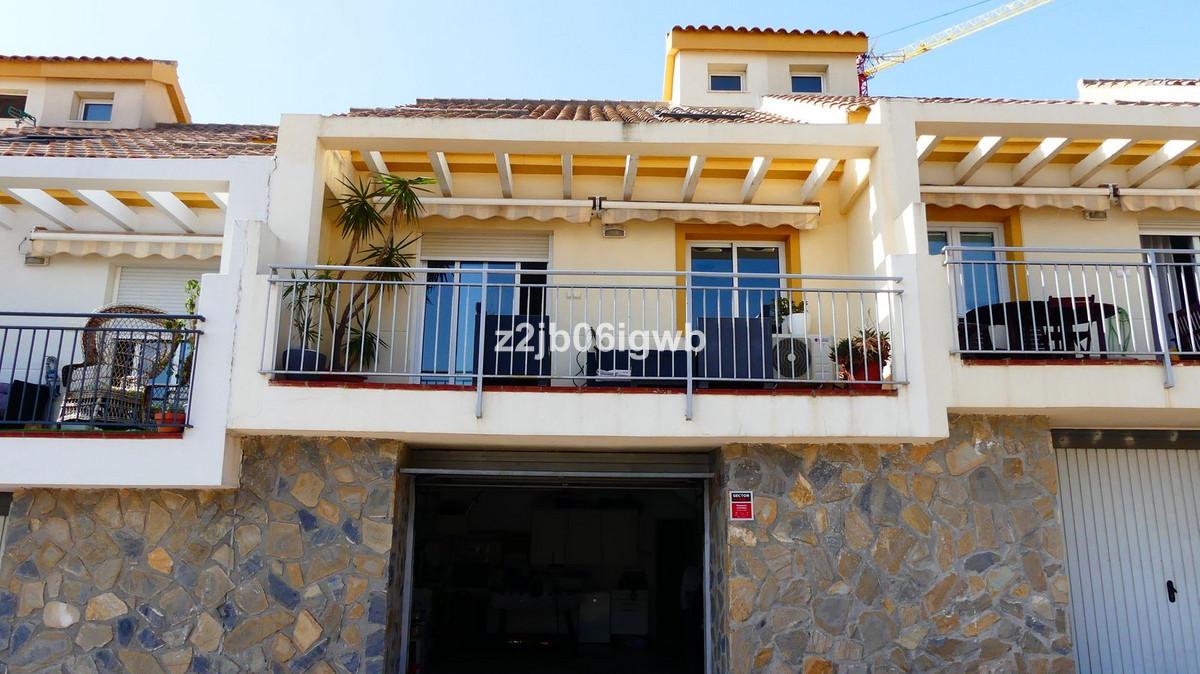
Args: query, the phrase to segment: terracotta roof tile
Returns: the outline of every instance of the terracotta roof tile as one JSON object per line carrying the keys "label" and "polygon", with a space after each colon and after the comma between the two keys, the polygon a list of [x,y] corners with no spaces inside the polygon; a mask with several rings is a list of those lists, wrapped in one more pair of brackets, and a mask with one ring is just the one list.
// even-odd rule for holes
{"label": "terracotta roof tile", "polygon": [[1025,99],[1003,98],[941,97],[862,96],[845,96],[825,94],[781,94],[768,96],[768,98],[809,103],[823,107],[853,110],[870,107],[878,101],[908,101],[920,103],[1035,105],[1118,106],[1196,107],[1200,107],[1200,102],[1174,101],[1129,101],[1105,102],[1064,99]]}
{"label": "terracotta roof tile", "polygon": [[518,99],[418,99],[415,103],[387,108],[353,108],[345,115],[353,117],[513,119],[592,121],[634,123],[797,123],[784,117],[759,111],[728,108],[710,108],[675,106],[659,101]]}
{"label": "terracotta roof tile", "polygon": [[0,156],[115,158],[223,158],[233,156],[270,156],[275,152],[276,127],[262,125],[200,124],[161,124],[151,129],[104,129],[65,127],[28,127],[0,129]]}
{"label": "terracotta roof tile", "polygon": [[689,25],[685,26],[675,25],[671,31],[690,32],[741,33],[746,34],[774,34],[820,36],[845,37],[852,37],[867,38],[865,32],[857,31],[822,30],[802,29],[788,29],[784,28],[707,25]]}
{"label": "terracotta roof tile", "polygon": [[1200,86],[1200,79],[1188,78],[1148,78],[1144,79],[1136,78],[1100,78],[1098,79],[1085,79],[1081,80],[1082,84],[1090,86],[1118,86],[1130,84],[1134,84],[1154,86]]}
{"label": "terracotta roof tile", "polygon": [[160,59],[153,59],[141,57],[90,56],[48,56],[26,55],[0,55],[0,61],[49,62],[86,62],[109,63],[163,63],[177,65],[177,61]]}

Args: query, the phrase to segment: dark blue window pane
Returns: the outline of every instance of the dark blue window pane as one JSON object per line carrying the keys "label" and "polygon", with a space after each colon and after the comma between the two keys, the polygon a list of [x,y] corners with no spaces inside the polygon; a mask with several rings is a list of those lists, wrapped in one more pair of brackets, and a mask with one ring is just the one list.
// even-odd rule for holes
{"label": "dark blue window pane", "polygon": [[112,103],[85,103],[82,112],[81,119],[85,121],[111,121],[112,111]]}
{"label": "dark blue window pane", "polygon": [[[705,316],[714,316],[729,317],[733,315],[733,291],[722,288],[732,288],[734,279],[730,276],[711,276],[695,275],[693,279],[693,314],[698,317]],[[733,272],[733,264],[732,247],[697,247],[692,249],[692,271],[729,274]]]}
{"label": "dark blue window pane", "polygon": [[[763,316],[764,307],[769,307],[777,299],[781,282],[779,278],[760,278],[742,276],[738,277],[739,294],[740,316],[755,318]],[[772,246],[759,247],[755,246],[738,246],[737,268],[738,274],[781,274],[779,248]]]}
{"label": "dark blue window pane", "polygon": [[806,75],[793,75],[791,78],[791,91],[794,93],[818,93],[822,92],[822,79],[820,76]]}
{"label": "dark blue window pane", "polygon": [[710,76],[710,90],[715,91],[730,91],[737,92],[742,90],[742,76],[739,74],[714,74]]}
{"label": "dark blue window pane", "polygon": [[948,240],[948,232],[942,231],[929,231],[927,236],[928,240],[928,250],[931,255],[941,255],[945,247],[949,245]]}

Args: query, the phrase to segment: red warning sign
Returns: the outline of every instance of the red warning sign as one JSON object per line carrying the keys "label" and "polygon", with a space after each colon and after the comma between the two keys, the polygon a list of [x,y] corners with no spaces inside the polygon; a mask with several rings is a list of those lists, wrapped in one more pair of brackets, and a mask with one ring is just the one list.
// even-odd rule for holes
{"label": "red warning sign", "polygon": [[754,520],[753,496],[753,492],[749,491],[731,491],[729,496],[730,508],[730,520]]}

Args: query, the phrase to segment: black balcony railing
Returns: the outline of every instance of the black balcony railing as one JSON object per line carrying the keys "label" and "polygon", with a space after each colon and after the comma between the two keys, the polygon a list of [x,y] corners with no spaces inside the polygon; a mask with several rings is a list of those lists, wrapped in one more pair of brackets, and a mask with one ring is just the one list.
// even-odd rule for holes
{"label": "black balcony railing", "polygon": [[93,313],[0,312],[0,430],[83,428],[178,431],[188,427],[201,316],[160,314],[141,307],[118,306]]}

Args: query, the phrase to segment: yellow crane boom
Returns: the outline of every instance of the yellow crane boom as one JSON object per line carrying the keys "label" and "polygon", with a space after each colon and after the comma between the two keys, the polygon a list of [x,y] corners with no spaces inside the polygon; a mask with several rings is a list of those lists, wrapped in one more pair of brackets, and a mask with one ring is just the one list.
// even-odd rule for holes
{"label": "yellow crane boom", "polygon": [[868,53],[863,60],[860,72],[860,81],[865,93],[865,82],[881,71],[943,46],[1051,2],[1051,0],[1016,0],[946,29],[927,38],[916,42],[901,49],[881,54]]}

